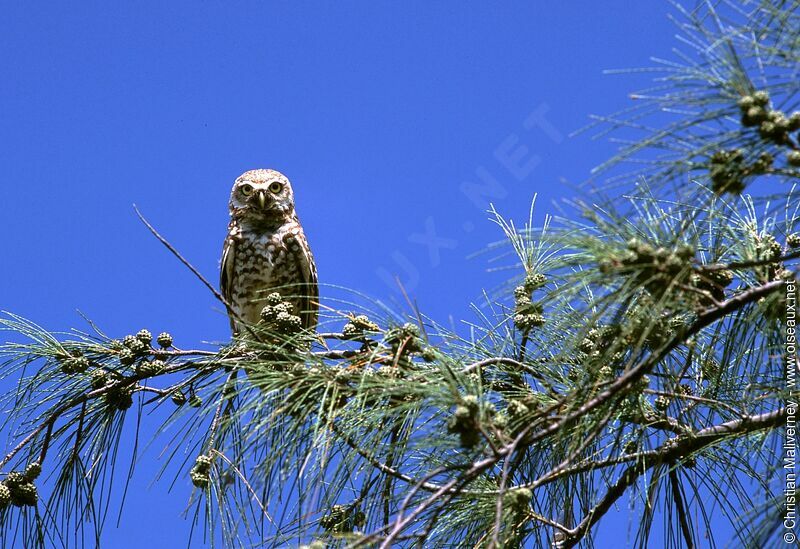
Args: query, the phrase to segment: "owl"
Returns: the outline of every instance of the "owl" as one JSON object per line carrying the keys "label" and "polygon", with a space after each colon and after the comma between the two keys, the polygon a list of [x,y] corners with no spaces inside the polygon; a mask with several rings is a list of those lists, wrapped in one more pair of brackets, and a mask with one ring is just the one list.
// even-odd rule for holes
{"label": "owl", "polygon": [[249,324],[257,324],[269,294],[277,292],[293,306],[293,314],[300,316],[304,328],[313,330],[316,326],[318,314],[318,291],[316,266],[303,230],[295,210],[293,191],[289,180],[278,171],[267,169],[255,169],[244,173],[236,179],[231,191],[229,207],[231,217],[223,249],[220,270],[221,293],[232,310],[229,314],[232,330],[235,335],[242,330],[240,319]]}

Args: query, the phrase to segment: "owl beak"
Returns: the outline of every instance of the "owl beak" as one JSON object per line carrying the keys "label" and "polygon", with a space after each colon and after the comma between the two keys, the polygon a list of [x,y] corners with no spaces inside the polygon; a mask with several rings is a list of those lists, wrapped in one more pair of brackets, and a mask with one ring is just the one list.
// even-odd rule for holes
{"label": "owl beak", "polygon": [[260,209],[265,209],[267,194],[266,196],[266,191],[260,189],[257,193],[257,198],[258,204]]}

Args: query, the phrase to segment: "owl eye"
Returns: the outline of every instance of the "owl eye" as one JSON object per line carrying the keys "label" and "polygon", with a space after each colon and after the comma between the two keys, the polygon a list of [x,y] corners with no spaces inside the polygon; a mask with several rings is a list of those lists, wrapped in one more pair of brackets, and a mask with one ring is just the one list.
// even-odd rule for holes
{"label": "owl eye", "polygon": [[241,192],[244,196],[248,196],[252,193],[254,189],[252,185],[248,184],[241,184],[239,188]]}
{"label": "owl eye", "polygon": [[279,182],[275,181],[270,184],[268,188],[270,192],[276,194],[281,192],[283,188],[283,184]]}

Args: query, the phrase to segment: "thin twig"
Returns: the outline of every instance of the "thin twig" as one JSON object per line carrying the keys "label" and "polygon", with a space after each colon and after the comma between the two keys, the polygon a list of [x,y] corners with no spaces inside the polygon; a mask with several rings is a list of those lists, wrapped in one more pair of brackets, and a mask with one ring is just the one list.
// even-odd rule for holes
{"label": "thin twig", "polygon": [[48,426],[43,443],[39,459],[39,463],[43,464],[45,460],[49,447],[52,435],[54,424],[54,422],[48,422]]}
{"label": "thin twig", "polygon": [[762,266],[775,263],[781,263],[793,259],[800,258],[800,250],[772,259],[748,260],[750,261],[731,262],[726,264],[718,263],[698,266],[698,270],[703,271],[715,271],[741,269]]}
{"label": "thin twig", "polygon": [[134,204],[133,209],[140,220],[157,239],[185,266],[199,279],[226,308],[228,314],[232,316],[258,341],[261,341],[256,333],[250,326],[235,310],[219,291],[213,285],[165,238],[152,226]]}
{"label": "thin twig", "polygon": [[441,488],[439,485],[427,482],[423,480],[421,481],[408,476],[376,459],[367,452],[361,449],[348,435],[343,432],[333,423],[330,424],[331,430],[344,440],[346,444],[354,450],[365,459],[374,467],[386,474],[394,477],[411,485],[419,484],[427,490],[434,491]]}
{"label": "thin twig", "polygon": [[207,446],[209,450],[213,449],[222,414],[222,408],[229,400],[227,395],[229,387],[235,378],[237,377],[238,371],[234,369],[228,375],[222,388],[220,396],[220,400],[217,405],[215,412],[209,431],[207,442]]}
{"label": "thin twig", "polygon": [[719,400],[687,394],[661,391],[650,389],[645,389],[642,393],[651,394],[658,396],[664,396],[675,399],[684,400],[688,400],[701,403],[705,403],[714,406],[718,406],[728,411],[734,415],[740,417],[744,417],[746,414]]}
{"label": "thin twig", "polygon": [[676,505],[679,522],[684,539],[687,545],[687,549],[693,549],[694,545],[690,527],[682,494],[677,473],[675,469],[671,469],[669,473],[669,479],[674,500]]}
{"label": "thin twig", "polygon": [[255,491],[250,484],[246,477],[233,463],[230,459],[221,452],[215,449],[211,449],[211,453],[215,454],[228,464],[231,469],[235,472],[252,496],[261,510],[264,516],[268,519],[271,524],[275,524],[273,519],[269,514]]}
{"label": "thin twig", "polygon": [[[491,542],[489,546],[491,549],[500,548],[500,542],[499,538],[502,521],[503,501],[506,491],[506,487],[508,483],[508,478],[512,471],[512,462],[511,458],[516,450],[517,446],[522,440],[518,437],[513,442],[508,452],[507,457],[504,461],[501,479],[496,500],[496,509],[494,525]],[[495,454],[499,453],[496,449]]]}

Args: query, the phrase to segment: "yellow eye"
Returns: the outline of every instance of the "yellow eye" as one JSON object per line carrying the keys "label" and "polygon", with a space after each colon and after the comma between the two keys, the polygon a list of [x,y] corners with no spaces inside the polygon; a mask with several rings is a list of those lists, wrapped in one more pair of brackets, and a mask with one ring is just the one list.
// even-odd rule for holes
{"label": "yellow eye", "polygon": [[245,183],[239,186],[241,193],[245,196],[249,196],[253,191],[253,186]]}
{"label": "yellow eye", "polygon": [[273,193],[273,194],[277,194],[281,192],[283,189],[283,184],[277,181],[273,182],[269,185],[269,191]]}

